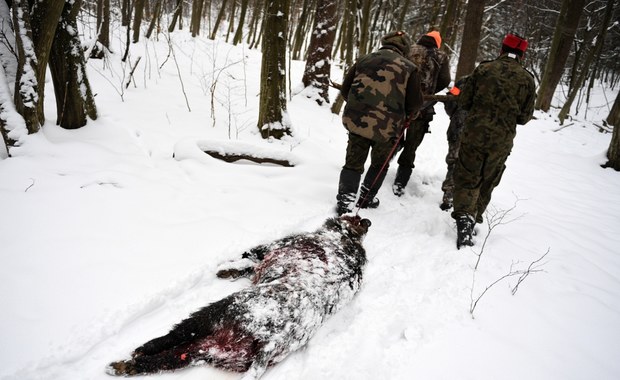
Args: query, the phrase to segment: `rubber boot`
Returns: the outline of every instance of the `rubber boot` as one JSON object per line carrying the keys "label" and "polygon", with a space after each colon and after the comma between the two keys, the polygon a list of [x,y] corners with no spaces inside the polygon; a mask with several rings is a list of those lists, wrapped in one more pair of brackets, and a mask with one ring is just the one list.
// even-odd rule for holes
{"label": "rubber boot", "polygon": [[348,213],[352,211],[352,204],[354,203],[362,174],[352,170],[343,168],[340,174],[338,193],[336,197],[337,201],[336,208],[336,212],[338,216]]}
{"label": "rubber boot", "polygon": [[411,176],[413,168],[402,166],[404,165],[399,165],[398,167],[396,176],[392,188],[394,195],[399,197],[404,194],[404,190]]}
{"label": "rubber boot", "polygon": [[458,250],[463,246],[473,246],[474,244],[472,238],[473,229],[475,222],[471,216],[467,215],[462,215],[464,216],[460,216],[456,219],[457,235],[457,240],[456,244]]}

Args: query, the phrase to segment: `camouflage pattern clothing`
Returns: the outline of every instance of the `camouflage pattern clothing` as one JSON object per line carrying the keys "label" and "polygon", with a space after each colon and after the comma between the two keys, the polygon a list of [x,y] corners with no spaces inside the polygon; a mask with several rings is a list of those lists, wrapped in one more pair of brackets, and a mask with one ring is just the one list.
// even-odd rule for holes
{"label": "camouflage pattern clothing", "polygon": [[404,32],[394,32],[383,37],[381,49],[360,58],[348,71],[342,85],[341,94],[347,102],[343,114],[343,124],[349,132],[346,160],[340,175],[337,199],[337,213],[341,214],[350,211],[350,204],[355,200],[366,160],[371,150],[371,163],[362,184],[358,206],[362,208],[378,206],[378,200],[374,198],[384,179],[392,149],[400,136],[407,116],[418,112],[423,102],[417,67],[404,57],[410,48],[409,40]]}
{"label": "camouflage pattern clothing", "polygon": [[463,129],[461,133],[458,160],[454,169],[454,209],[452,217],[458,220],[462,217],[468,217],[481,224],[483,214],[490,202],[492,191],[499,183],[505,168],[505,162],[511,151],[516,133],[516,124],[526,124],[531,118],[534,110],[535,88],[533,76],[523,68],[514,54],[503,54],[495,60],[481,63],[473,72],[459,97],[459,106],[468,112]]}
{"label": "camouflage pattern clothing", "polygon": [[[442,90],[448,86],[451,80],[448,55],[439,49],[435,40],[428,35],[424,35],[412,46],[409,58],[418,68],[420,72],[420,83],[424,95],[432,95]],[[429,133],[429,127],[435,113],[433,106],[437,102],[425,102],[419,115],[411,124],[407,130],[403,148],[398,160],[399,166],[394,186],[394,193],[400,196],[407,183],[414,167],[416,152],[426,133]]]}
{"label": "camouflage pattern clothing", "polygon": [[384,47],[377,51],[362,57],[353,65],[347,73],[342,85],[341,94],[346,101],[342,120],[346,129],[350,132],[377,142],[385,142],[393,140],[399,136],[406,116],[417,112],[423,101],[416,67],[396,49],[391,47]]}
{"label": "camouflage pattern clothing", "polygon": [[[444,211],[452,208],[453,198],[453,190],[454,186],[453,175],[454,167],[458,158],[460,142],[460,135],[464,125],[467,112],[458,106],[458,95],[447,94],[453,98],[444,102],[444,107],[447,114],[450,118],[449,126],[447,130],[448,152],[445,159],[447,166],[447,172],[441,188],[444,193],[440,207]],[[451,91],[455,89],[461,91],[464,87],[467,81],[468,76],[464,76],[457,81]]]}

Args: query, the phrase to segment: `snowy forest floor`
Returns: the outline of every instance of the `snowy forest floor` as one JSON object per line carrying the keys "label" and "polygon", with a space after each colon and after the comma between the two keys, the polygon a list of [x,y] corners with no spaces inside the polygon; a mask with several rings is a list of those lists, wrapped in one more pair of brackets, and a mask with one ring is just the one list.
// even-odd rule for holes
{"label": "snowy forest floor", "polygon": [[[0,160],[0,282],[1,379],[110,379],[104,369],[110,361],[127,358],[135,347],[163,333],[194,310],[248,285],[247,281],[228,282],[214,277],[217,264],[237,257],[244,250],[295,232],[315,230],[333,212],[339,172],[344,160],[347,136],[338,116],[298,92],[304,63],[292,61],[293,96],[287,110],[294,129],[293,138],[269,142],[261,139],[256,127],[261,53],[181,33],[173,34],[171,57],[165,39],[132,45],[130,63],[142,57],[131,84],[125,89],[129,67],[120,63],[120,44],[107,62],[89,60],[89,75],[101,117],[80,130],[67,131],[56,126],[51,83],[46,101],[47,123],[39,134],[31,135],[8,159]],[[507,215],[494,229],[481,225],[473,249],[455,250],[455,226],[449,214],[439,209],[447,148],[445,133],[449,121],[441,105],[417,156],[415,172],[402,198],[390,193],[396,165],[390,166],[377,209],[359,212],[373,222],[365,242],[369,261],[362,289],[351,304],[327,321],[308,345],[268,371],[264,379],[563,379],[620,379],[620,193],[620,172],[601,168],[611,136],[596,127],[606,117],[616,92],[597,86],[589,108],[561,127],[553,114],[535,113],[537,119],[520,128],[502,182],[493,195],[491,216]],[[246,162],[226,163],[203,154],[198,147],[206,144],[225,147],[240,146],[247,150],[287,158],[296,164],[292,168]],[[203,366],[152,377],[163,379],[235,379],[240,376]],[[490,285],[511,271],[523,270],[547,253],[512,296],[519,276],[507,278],[490,287],[470,314],[472,303]],[[474,269],[484,238],[488,237],[478,268]],[[335,69],[331,77],[337,82],[342,73]]]}

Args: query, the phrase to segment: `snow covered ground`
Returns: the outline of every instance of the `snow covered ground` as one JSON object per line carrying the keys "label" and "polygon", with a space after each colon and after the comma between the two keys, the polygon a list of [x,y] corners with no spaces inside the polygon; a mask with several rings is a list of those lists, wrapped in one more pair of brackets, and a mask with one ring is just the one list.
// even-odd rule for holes
{"label": "snow covered ground", "polygon": [[[121,44],[108,62],[89,61],[89,75],[101,117],[80,130],[68,131],[56,126],[51,82],[47,87],[47,122],[40,134],[30,135],[9,159],[0,160],[0,379],[110,379],[104,369],[110,361],[127,358],[135,347],[163,333],[194,310],[248,285],[248,281],[229,282],[215,278],[215,267],[251,247],[296,232],[315,230],[333,211],[339,172],[344,160],[347,136],[339,117],[298,93],[288,104],[295,137],[282,141],[264,142],[256,129],[260,53],[179,33],[174,34],[172,56],[164,38],[132,45],[131,63],[142,57],[129,88],[124,87],[130,68],[120,65]],[[593,107],[562,129],[551,115],[536,114],[538,119],[520,127],[504,178],[492,197],[497,216],[507,212],[504,222],[491,230],[478,267],[473,271],[489,226],[481,226],[473,249],[456,250],[454,222],[439,206],[445,167],[447,117],[441,105],[419,152],[413,177],[402,198],[393,197],[390,187],[396,168],[391,166],[380,195],[381,208],[359,212],[373,223],[365,242],[369,260],[362,289],[350,305],[328,320],[308,345],[265,373],[264,379],[518,379],[620,379],[620,173],[600,168],[611,137],[593,125],[606,117],[616,92],[595,88]],[[211,158],[198,149],[205,144],[268,153],[296,163],[292,168],[246,162],[228,163]],[[204,366],[153,376],[162,379],[236,379],[241,376]],[[549,251],[512,296],[519,276],[509,277],[492,286],[480,299],[471,317],[471,303],[490,285],[512,270],[522,270]],[[298,92],[304,62],[293,62],[292,88]],[[342,74],[335,70],[332,76],[337,82]]]}

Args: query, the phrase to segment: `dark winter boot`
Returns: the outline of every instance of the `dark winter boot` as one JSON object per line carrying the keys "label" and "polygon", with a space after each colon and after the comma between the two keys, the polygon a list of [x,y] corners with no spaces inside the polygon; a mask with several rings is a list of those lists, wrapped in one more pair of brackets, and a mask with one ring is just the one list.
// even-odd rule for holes
{"label": "dark winter boot", "polygon": [[386,175],[386,170],[381,171],[382,166],[371,165],[365,175],[360,191],[360,196],[358,200],[357,207],[364,208],[377,208],[381,202],[375,197],[384,180]]}
{"label": "dark winter boot", "polygon": [[451,192],[445,192],[442,199],[442,203],[440,205],[441,210],[446,211],[447,211],[453,207],[453,197]]}
{"label": "dark winter boot", "polygon": [[344,214],[352,212],[352,205],[355,200],[356,193],[345,193],[343,194],[337,194],[336,215],[340,216]]}
{"label": "dark winter boot", "polygon": [[378,207],[380,203],[380,200],[370,193],[367,187],[363,184],[360,191],[360,196],[356,206],[360,208],[364,209],[368,208],[373,209]]}
{"label": "dark winter boot", "polygon": [[336,212],[339,216],[352,211],[352,204],[354,203],[361,177],[361,174],[355,171],[349,169],[343,168],[340,174],[339,184],[337,198]]}
{"label": "dark winter boot", "polygon": [[474,225],[474,219],[468,215],[464,215],[460,216],[456,219],[457,235],[457,249],[459,249],[463,246],[473,246],[474,244],[472,238],[473,229]]}
{"label": "dark winter boot", "polygon": [[399,197],[404,194],[404,190],[409,180],[412,173],[412,168],[399,165],[397,171],[394,183],[392,189],[394,194]]}

